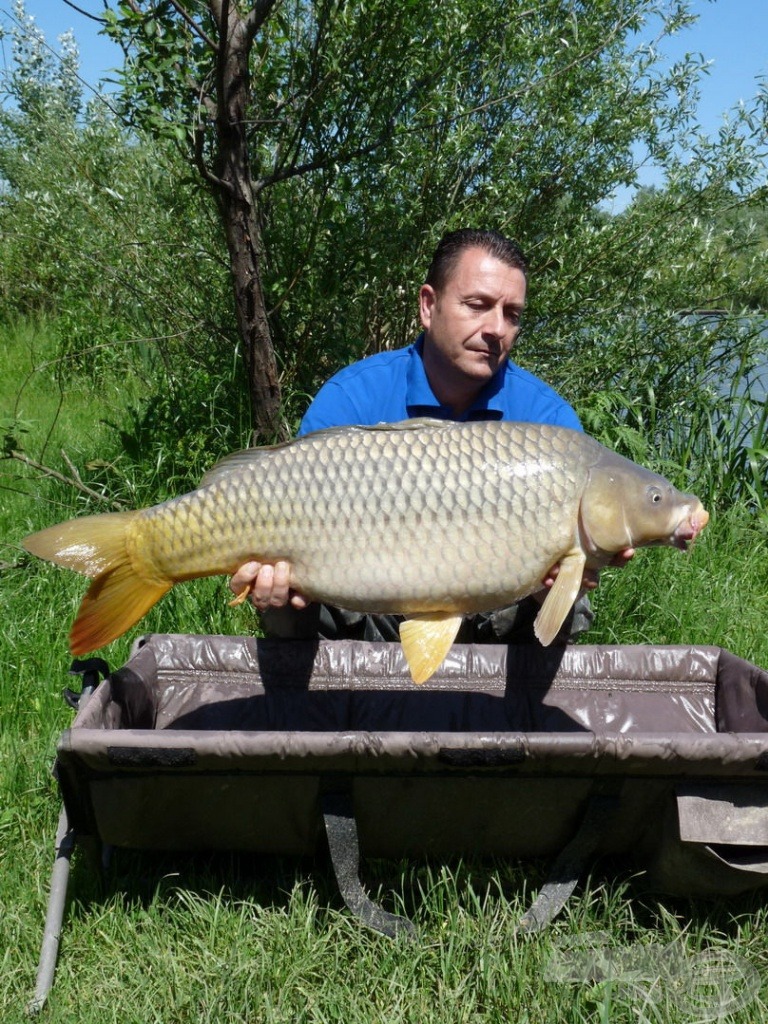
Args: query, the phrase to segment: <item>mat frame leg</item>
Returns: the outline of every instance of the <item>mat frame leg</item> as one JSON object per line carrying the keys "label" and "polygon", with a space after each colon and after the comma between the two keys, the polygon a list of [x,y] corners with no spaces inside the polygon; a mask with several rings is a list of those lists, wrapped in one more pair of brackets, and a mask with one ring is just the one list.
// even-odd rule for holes
{"label": "mat frame leg", "polygon": [[547,878],[538,895],[517,925],[516,932],[524,934],[533,934],[544,930],[562,910],[575,889],[590,860],[596,852],[603,838],[613,823],[619,804],[618,796],[611,794],[595,794],[589,798],[584,815],[575,835],[556,858]]}
{"label": "mat frame leg", "polygon": [[67,896],[71,865],[71,859],[76,843],[76,834],[69,821],[66,809],[61,807],[55,844],[55,857],[52,871],[46,915],[34,995],[27,1007],[28,1014],[38,1014],[43,1007],[52,987],[57,961],[63,919]]}
{"label": "mat frame leg", "polygon": [[[77,841],[77,835],[69,820],[66,808],[62,806],[59,816],[55,844],[55,853],[50,885],[49,894],[34,995],[27,1005],[27,1012],[31,1015],[38,1014],[43,1007],[52,988],[57,963],[61,932],[68,891],[72,857]],[[99,684],[100,677],[106,678],[109,673],[108,664],[103,659],[89,658],[72,662],[69,674],[82,677],[82,690],[79,694],[66,687],[63,698],[73,708],[77,710],[85,705]],[[92,853],[101,847],[95,839],[88,849]]]}

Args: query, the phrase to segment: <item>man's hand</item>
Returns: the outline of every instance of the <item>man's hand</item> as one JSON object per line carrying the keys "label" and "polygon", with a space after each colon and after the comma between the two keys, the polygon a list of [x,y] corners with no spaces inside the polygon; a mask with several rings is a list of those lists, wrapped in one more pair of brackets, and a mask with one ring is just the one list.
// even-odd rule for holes
{"label": "man's hand", "polygon": [[306,608],[310,602],[304,596],[290,588],[290,564],[285,561],[278,561],[274,565],[252,561],[240,566],[230,580],[229,586],[236,596],[234,603],[239,603],[247,598],[257,609],[262,610],[272,607],[283,607],[289,604],[299,610]]}
{"label": "man's hand", "polygon": [[[582,581],[582,591],[595,590],[599,582],[599,569],[585,569]],[[634,557],[635,548],[626,548],[616,554],[608,564],[612,566],[623,567]],[[544,589],[540,593],[542,601],[553,584],[559,571],[559,564],[551,568],[542,582]]]}

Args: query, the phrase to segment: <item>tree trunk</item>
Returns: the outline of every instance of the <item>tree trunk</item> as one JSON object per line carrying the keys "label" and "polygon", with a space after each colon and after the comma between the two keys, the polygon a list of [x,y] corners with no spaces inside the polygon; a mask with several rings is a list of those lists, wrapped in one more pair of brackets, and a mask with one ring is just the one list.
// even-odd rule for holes
{"label": "tree trunk", "polygon": [[237,321],[241,341],[255,437],[261,443],[284,439],[285,433],[280,414],[280,386],[277,365],[261,280],[262,249],[254,186],[249,159],[246,120],[250,97],[248,63],[251,41],[244,22],[233,4],[222,4],[220,25],[216,127],[217,131],[217,156],[214,187],[222,212],[230,261]]}

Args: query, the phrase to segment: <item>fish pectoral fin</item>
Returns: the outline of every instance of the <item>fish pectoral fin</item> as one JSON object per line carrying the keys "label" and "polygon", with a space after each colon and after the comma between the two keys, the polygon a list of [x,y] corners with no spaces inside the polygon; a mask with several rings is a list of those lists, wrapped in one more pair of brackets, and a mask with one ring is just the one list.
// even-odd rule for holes
{"label": "fish pectoral fin", "polygon": [[580,549],[569,553],[560,561],[558,574],[536,617],[534,624],[534,633],[544,647],[550,645],[559,632],[581,589],[586,559],[585,553]]}
{"label": "fish pectoral fin", "polygon": [[402,647],[414,683],[421,684],[431,677],[445,658],[457,635],[463,619],[462,614],[448,613],[426,613],[412,616],[401,623],[399,632]]}
{"label": "fish pectoral fin", "polygon": [[253,583],[248,583],[235,597],[228,601],[228,607],[236,607],[244,603],[251,593],[253,589]]}

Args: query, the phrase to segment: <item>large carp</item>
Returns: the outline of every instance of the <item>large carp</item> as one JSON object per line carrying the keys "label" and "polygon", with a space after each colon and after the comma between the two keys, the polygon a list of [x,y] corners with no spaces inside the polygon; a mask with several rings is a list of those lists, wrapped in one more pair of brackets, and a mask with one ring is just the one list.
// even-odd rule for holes
{"label": "large carp", "polygon": [[579,592],[585,567],[600,567],[623,548],[662,543],[684,548],[707,523],[708,515],[696,497],[678,491],[667,480],[618,455],[578,431],[550,425],[486,421],[462,424],[432,420],[411,420],[399,424],[328,429],[273,447],[246,450],[224,459],[205,476],[197,490],[145,510],[81,517],[28,536],[23,543],[29,551],[93,578],[70,633],[71,651],[78,656],[123,635],[178,581],[215,574],[232,574],[244,561],[291,562],[291,586],[309,598],[363,612],[402,613],[401,641],[415,682],[423,682],[437,669],[455,638],[463,615],[503,607],[539,590],[549,569],[559,563],[559,572],[536,618],[535,633],[544,646],[554,640]]}

